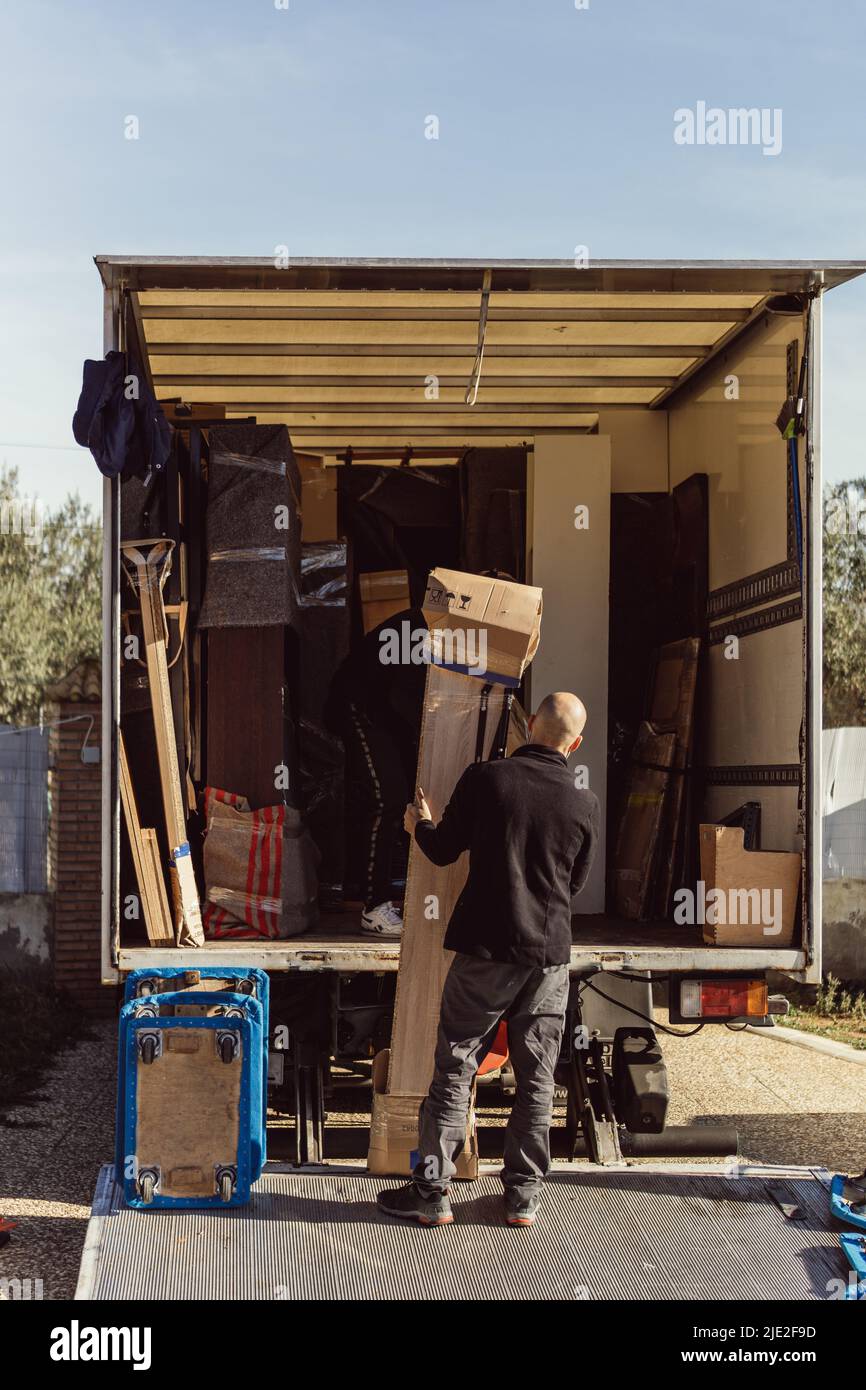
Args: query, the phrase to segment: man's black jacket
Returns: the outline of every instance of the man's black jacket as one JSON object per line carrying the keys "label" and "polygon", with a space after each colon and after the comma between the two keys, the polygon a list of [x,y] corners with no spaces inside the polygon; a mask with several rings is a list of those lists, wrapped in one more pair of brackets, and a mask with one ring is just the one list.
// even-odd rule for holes
{"label": "man's black jacket", "polygon": [[438,825],[423,820],[415,826],[415,840],[427,857],[438,866],[454,862],[465,849],[470,855],[468,879],[451,917],[444,943],[448,949],[491,960],[544,967],[567,963],[571,953],[571,899],[585,883],[599,835],[599,804],[594,792],[576,788],[564,756],[552,748],[528,743],[506,760],[475,764],[463,773]]}

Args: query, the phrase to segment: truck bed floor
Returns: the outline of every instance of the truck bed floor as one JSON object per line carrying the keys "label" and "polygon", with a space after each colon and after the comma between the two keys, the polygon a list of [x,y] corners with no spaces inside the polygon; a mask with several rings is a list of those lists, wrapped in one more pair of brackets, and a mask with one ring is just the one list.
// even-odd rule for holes
{"label": "truck bed floor", "polygon": [[579,1164],[559,1167],[546,1185],[543,1209],[533,1230],[510,1230],[501,1223],[501,1185],[494,1169],[485,1169],[477,1182],[455,1185],[455,1223],[430,1231],[379,1216],[375,1206],[376,1192],[398,1180],[375,1178],[359,1168],[300,1170],[269,1163],[247,1208],[186,1213],[133,1211],[124,1207],[109,1167],[101,1169],[76,1295],[78,1299],[425,1300],[536,1299],[540,1300],[827,1299],[835,1281],[846,1279],[847,1268],[829,1212],[823,1175],[806,1169],[692,1167],[657,1164],[605,1171]]}

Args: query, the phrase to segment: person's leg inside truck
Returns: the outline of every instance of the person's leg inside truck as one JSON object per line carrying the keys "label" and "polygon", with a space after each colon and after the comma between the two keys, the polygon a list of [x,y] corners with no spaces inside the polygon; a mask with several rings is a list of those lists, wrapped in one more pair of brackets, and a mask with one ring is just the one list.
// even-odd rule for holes
{"label": "person's leg inside truck", "polygon": [[402,929],[402,917],[399,905],[392,897],[394,874],[405,866],[405,845],[401,830],[401,821],[407,798],[411,793],[411,781],[407,777],[400,748],[387,730],[375,724],[354,706],[350,706],[345,722],[343,736],[346,753],[346,769],[352,792],[347,797],[347,879],[356,881],[365,901],[361,929],[374,935],[399,936]]}

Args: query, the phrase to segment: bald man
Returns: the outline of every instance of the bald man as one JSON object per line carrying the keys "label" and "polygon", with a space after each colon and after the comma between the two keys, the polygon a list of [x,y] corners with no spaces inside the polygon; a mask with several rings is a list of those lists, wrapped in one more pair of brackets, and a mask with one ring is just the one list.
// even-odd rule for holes
{"label": "bald man", "polygon": [[554,1076],[565,1020],[571,940],[571,902],[585,882],[598,839],[600,806],[594,792],[576,787],[566,760],[581,744],[587,711],[576,696],[560,691],[547,697],[529,721],[530,740],[508,759],[471,765],[462,775],[438,825],[434,825],[421,788],[404,815],[404,827],[432,863],[447,866],[468,850],[469,875],[446,930],[445,946],[456,953],[445,982],[441,1005],[434,1077],[419,1114],[419,1158],[408,1186],[378,1194],[378,1207],[387,1214],[431,1226],[451,1223],[450,1182],[465,1138],[472,1082],[503,1018],[507,1020],[509,1049],[518,1088],[506,1131],[504,1152],[505,1220],[511,1226],[532,1225],[550,1162],[549,1138],[554,1092]]}

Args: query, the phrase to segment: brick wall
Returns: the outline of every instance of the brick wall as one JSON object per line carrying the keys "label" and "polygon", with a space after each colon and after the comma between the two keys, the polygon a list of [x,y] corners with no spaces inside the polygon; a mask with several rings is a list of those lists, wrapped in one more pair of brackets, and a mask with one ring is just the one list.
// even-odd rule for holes
{"label": "brick wall", "polygon": [[[69,993],[90,1012],[109,1013],[116,1009],[115,989],[101,985],[101,763],[81,762],[82,745],[100,748],[101,714],[99,703],[61,700],[52,708],[51,719],[59,721],[52,731],[51,814],[52,871],[55,909],[54,924],[54,958],[55,984]],[[94,722],[88,733],[90,717]]]}

